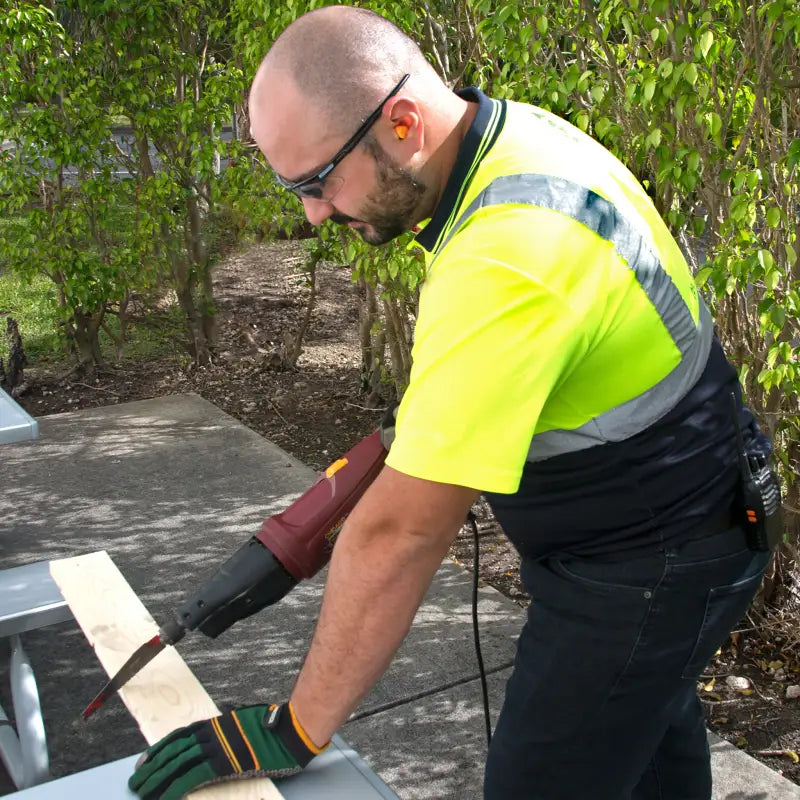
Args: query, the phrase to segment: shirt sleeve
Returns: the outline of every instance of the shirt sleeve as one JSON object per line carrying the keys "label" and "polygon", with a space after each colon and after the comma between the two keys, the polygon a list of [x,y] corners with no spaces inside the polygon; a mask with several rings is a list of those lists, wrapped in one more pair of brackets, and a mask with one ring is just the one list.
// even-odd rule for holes
{"label": "shirt sleeve", "polygon": [[396,436],[386,463],[394,469],[416,477],[498,493],[516,493],[530,445],[543,406],[587,346],[580,319],[557,291],[544,284],[535,272],[497,258],[498,248],[465,242],[445,263],[436,263],[422,290],[410,384],[398,410]]}

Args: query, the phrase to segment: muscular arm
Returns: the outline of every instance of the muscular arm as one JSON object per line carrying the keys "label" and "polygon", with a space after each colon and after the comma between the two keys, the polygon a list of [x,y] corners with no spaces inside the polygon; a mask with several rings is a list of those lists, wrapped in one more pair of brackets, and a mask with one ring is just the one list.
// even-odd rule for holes
{"label": "muscular arm", "polygon": [[290,699],[298,720],[312,740],[319,745],[327,742],[385,670],[408,631],[416,611],[440,563],[479,493],[474,489],[417,479],[386,466],[346,521],[333,552],[319,621],[309,652]]}

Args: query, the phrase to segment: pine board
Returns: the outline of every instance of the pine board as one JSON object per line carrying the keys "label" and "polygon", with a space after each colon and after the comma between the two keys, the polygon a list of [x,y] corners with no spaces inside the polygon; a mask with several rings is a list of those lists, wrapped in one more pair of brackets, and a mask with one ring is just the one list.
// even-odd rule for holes
{"label": "pine board", "polygon": [[[50,573],[108,675],[114,675],[137,647],[157,633],[158,626],[106,552],[101,551],[72,558],[50,561]],[[174,729],[219,714],[217,707],[175,649],[168,646],[120,691],[121,698],[139,726],[148,744],[152,744]],[[270,779],[238,781],[206,788],[190,794],[191,800],[284,800]],[[98,688],[87,687],[87,702]]]}

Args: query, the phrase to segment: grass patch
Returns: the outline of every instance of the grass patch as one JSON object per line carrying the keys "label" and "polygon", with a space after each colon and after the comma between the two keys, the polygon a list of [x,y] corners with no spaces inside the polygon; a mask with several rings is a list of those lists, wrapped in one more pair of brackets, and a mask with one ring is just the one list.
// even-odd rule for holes
{"label": "grass patch", "polygon": [[[0,359],[5,361],[9,355],[4,317],[13,317],[18,323],[29,366],[68,363],[73,359],[59,323],[55,286],[47,277],[39,276],[23,282],[18,276],[6,272],[0,275]],[[181,338],[183,334],[182,315],[176,306],[160,313],[152,325],[132,324],[128,325],[124,353],[124,360],[142,361],[182,352]],[[101,352],[109,363],[116,362],[116,343],[102,330],[100,336]],[[108,328],[118,336],[119,318],[109,313],[105,318]]]}
{"label": "grass patch", "polygon": [[[149,316],[151,324],[129,324],[126,331],[126,340],[124,344],[124,360],[143,361],[169,355],[174,355],[183,352],[181,338],[184,333],[182,314],[176,306]],[[100,336],[101,351],[107,362],[114,362],[117,356],[116,343],[102,330]],[[105,319],[107,327],[117,336],[119,332],[119,320],[116,315],[108,314]]]}
{"label": "grass patch", "polygon": [[[44,276],[38,276],[30,280],[23,281],[18,276],[5,272],[0,277],[0,316],[12,316],[18,323],[25,351],[29,362],[56,360],[64,358],[66,354],[63,340],[59,331],[55,285]],[[2,322],[0,333],[0,357],[4,360],[8,357],[8,343],[5,335],[6,325]]]}

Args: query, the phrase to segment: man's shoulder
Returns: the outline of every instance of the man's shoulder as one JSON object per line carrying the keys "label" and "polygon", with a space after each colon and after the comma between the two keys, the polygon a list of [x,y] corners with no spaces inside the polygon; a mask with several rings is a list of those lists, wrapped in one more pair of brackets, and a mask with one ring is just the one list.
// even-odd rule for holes
{"label": "man's shoulder", "polygon": [[515,172],[532,172],[570,176],[585,174],[587,180],[596,180],[601,168],[605,172],[613,171],[616,163],[622,166],[612,154],[597,141],[568,121],[539,106],[515,101],[507,101],[505,123],[491,151],[484,160],[482,166],[501,170],[507,174]]}

